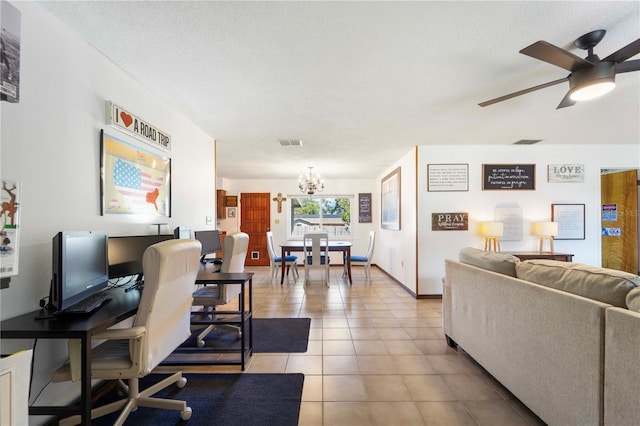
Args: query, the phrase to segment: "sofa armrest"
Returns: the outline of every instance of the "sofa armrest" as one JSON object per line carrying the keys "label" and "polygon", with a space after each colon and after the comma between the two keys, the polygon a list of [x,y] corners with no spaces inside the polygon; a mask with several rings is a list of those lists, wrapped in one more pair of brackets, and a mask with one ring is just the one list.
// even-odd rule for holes
{"label": "sofa armrest", "polygon": [[604,398],[604,425],[628,425],[637,424],[640,417],[640,405],[637,400],[640,393],[640,369],[638,369],[638,361],[640,357],[640,313],[620,308],[610,308],[606,310],[605,343]]}

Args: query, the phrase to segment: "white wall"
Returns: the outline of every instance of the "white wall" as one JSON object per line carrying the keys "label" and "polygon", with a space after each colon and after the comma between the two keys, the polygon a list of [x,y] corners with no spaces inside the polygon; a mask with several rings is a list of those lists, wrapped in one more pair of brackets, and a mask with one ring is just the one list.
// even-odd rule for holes
{"label": "white wall", "polygon": [[[13,2],[22,13],[21,68],[21,96],[18,104],[0,103],[1,124],[1,177],[19,180],[22,184],[20,258],[19,275],[12,278],[10,288],[0,291],[1,319],[8,318],[37,309],[39,299],[48,295],[51,272],[51,239],[60,230],[104,229],[111,235],[133,235],[149,233],[149,223],[167,222],[170,229],[178,225],[203,228],[206,216],[215,216],[215,165],[213,139],[142,86],[34,3]],[[105,126],[105,100],[111,100],[170,134],[172,138],[172,217],[120,215],[100,216],[100,129],[104,129],[115,136],[150,147],[144,143]],[[51,368],[59,366],[66,356],[66,344],[42,340],[38,345],[35,355],[35,374],[32,395],[37,394],[48,379]],[[2,341],[2,353],[32,345],[30,341]]]}
{"label": "white wall", "polygon": [[[523,221],[522,241],[501,241],[502,251],[537,251],[537,238],[529,234],[531,222],[551,220],[551,203],[585,204],[585,240],[555,240],[554,251],[574,254],[574,261],[599,266],[601,262],[600,197],[600,168],[637,168],[640,164],[640,145],[549,145],[539,144],[530,146],[456,146],[419,146],[418,177],[418,226],[419,282],[420,294],[442,294],[441,279],[444,275],[444,258],[456,259],[461,248],[468,246],[483,248],[484,240],[477,233],[478,222],[493,221],[496,205],[506,203],[514,203],[522,209]],[[501,164],[536,164],[536,189],[532,191],[482,191],[482,164]],[[427,165],[432,163],[469,163],[469,192],[427,192]],[[431,231],[431,212],[469,212],[469,231]],[[548,164],[583,164],[585,168],[585,183],[548,183],[547,178],[547,168]]]}
{"label": "white wall", "polygon": [[[381,229],[378,222],[377,229],[375,255],[376,264],[409,290],[412,294],[418,294],[416,283],[418,259],[416,249],[417,216],[416,177],[416,159],[417,149],[413,149],[393,164],[378,177],[376,185],[379,201],[382,178],[400,166],[401,182],[401,227],[400,231]],[[380,210],[378,206],[376,211]]]}

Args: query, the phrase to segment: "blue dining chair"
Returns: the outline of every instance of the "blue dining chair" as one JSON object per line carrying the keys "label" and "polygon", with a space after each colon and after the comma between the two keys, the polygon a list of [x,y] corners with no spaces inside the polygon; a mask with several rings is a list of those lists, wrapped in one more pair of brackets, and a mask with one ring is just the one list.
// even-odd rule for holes
{"label": "blue dining chair", "polygon": [[[365,256],[353,255],[350,257],[351,265],[363,265],[365,274],[365,279],[371,281],[371,264],[375,241],[375,231],[370,231],[369,234],[368,244],[368,248]],[[345,260],[344,265],[344,270],[343,277],[347,275],[347,263]]]}
{"label": "blue dining chair", "polygon": [[[277,255],[273,238],[273,234],[270,230],[266,234],[267,239],[267,243],[268,253],[270,258],[271,278],[272,282],[275,276],[277,279],[277,273],[278,269],[282,267],[282,257]],[[297,281],[299,274],[297,268],[297,256],[289,255],[285,257],[286,273],[288,278],[289,274],[289,270],[292,269],[294,277]]]}

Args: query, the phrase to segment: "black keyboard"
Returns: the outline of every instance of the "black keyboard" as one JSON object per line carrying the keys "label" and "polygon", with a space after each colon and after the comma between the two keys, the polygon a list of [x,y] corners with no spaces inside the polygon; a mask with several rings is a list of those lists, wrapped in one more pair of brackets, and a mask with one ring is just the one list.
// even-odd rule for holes
{"label": "black keyboard", "polygon": [[55,313],[55,315],[82,314],[89,314],[100,308],[108,300],[108,293],[104,291],[103,292],[97,293],[81,301],[62,310]]}

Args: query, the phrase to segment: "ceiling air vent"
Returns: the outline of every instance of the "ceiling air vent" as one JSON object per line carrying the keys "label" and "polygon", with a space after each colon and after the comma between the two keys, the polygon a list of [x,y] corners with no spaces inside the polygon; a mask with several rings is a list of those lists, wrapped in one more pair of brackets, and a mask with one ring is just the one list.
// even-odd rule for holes
{"label": "ceiling air vent", "polygon": [[541,141],[542,140],[528,139],[524,139],[514,142],[514,145],[532,145],[537,143]]}
{"label": "ceiling air vent", "polygon": [[302,141],[300,140],[288,139],[286,140],[279,140],[280,147],[281,146],[285,147],[294,146],[302,146]]}

